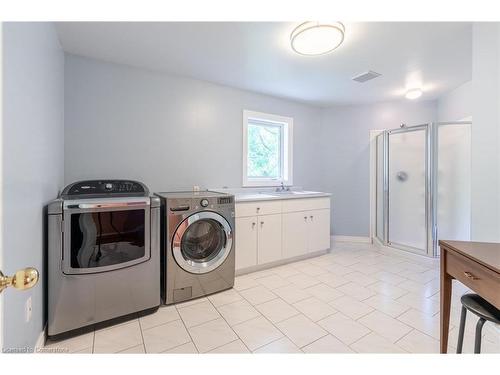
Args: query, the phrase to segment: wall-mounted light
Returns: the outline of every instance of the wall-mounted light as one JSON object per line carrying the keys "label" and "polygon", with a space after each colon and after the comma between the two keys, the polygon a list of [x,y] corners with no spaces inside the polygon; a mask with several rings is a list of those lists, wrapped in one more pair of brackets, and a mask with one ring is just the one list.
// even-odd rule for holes
{"label": "wall-mounted light", "polygon": [[412,100],[419,98],[423,93],[422,89],[418,88],[414,88],[409,90],[408,90],[405,95],[406,98]]}
{"label": "wall-mounted light", "polygon": [[326,54],[331,52],[340,46],[344,40],[345,28],[343,24],[339,22],[326,23],[314,21],[309,21],[301,24],[294,29],[291,34],[290,37],[291,48],[297,53],[303,55],[314,56]]}

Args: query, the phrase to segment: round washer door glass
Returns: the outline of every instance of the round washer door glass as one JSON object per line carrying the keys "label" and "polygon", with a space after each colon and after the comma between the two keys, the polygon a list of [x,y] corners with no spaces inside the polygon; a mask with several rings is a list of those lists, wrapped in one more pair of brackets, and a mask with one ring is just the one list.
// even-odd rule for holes
{"label": "round washer door glass", "polygon": [[222,216],[213,212],[202,212],[192,215],[185,219],[178,227],[173,237],[172,248],[173,254],[176,261],[180,267],[189,272],[198,274],[210,272],[222,264],[230,253],[232,246],[232,230],[226,219]]}

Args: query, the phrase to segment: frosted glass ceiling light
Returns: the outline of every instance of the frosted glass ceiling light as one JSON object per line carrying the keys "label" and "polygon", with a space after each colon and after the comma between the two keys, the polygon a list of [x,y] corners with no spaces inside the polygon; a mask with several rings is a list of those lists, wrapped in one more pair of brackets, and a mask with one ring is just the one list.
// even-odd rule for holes
{"label": "frosted glass ceiling light", "polygon": [[313,21],[309,21],[301,24],[294,29],[291,34],[290,39],[292,49],[298,54],[311,56],[327,54],[340,46],[344,39],[345,28],[343,24],[339,22],[327,23]]}
{"label": "frosted glass ceiling light", "polygon": [[423,91],[419,88],[414,88],[409,90],[408,90],[405,95],[406,98],[412,100],[419,98],[423,93]]}

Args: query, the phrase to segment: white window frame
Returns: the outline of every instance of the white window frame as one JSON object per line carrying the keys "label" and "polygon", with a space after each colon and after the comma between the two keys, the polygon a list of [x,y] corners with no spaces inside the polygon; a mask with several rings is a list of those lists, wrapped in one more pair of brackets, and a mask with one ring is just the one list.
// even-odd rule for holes
{"label": "white window frame", "polygon": [[[243,176],[242,187],[257,187],[278,186],[282,183],[286,186],[293,186],[293,118],[248,110],[243,110]],[[261,122],[280,127],[282,140],[281,144],[280,161],[281,173],[279,178],[256,178],[248,177],[247,171],[248,159],[248,124],[249,120]]]}

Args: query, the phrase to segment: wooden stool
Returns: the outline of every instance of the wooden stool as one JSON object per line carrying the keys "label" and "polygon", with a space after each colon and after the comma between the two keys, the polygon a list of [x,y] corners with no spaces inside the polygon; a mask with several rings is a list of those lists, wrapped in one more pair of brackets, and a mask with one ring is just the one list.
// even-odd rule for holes
{"label": "wooden stool", "polygon": [[481,337],[483,325],[487,320],[500,325],[500,310],[495,307],[478,295],[476,294],[464,294],[461,298],[462,307],[457,348],[457,354],[462,352],[467,309],[479,317],[476,327],[474,353],[480,353],[481,345]]}

